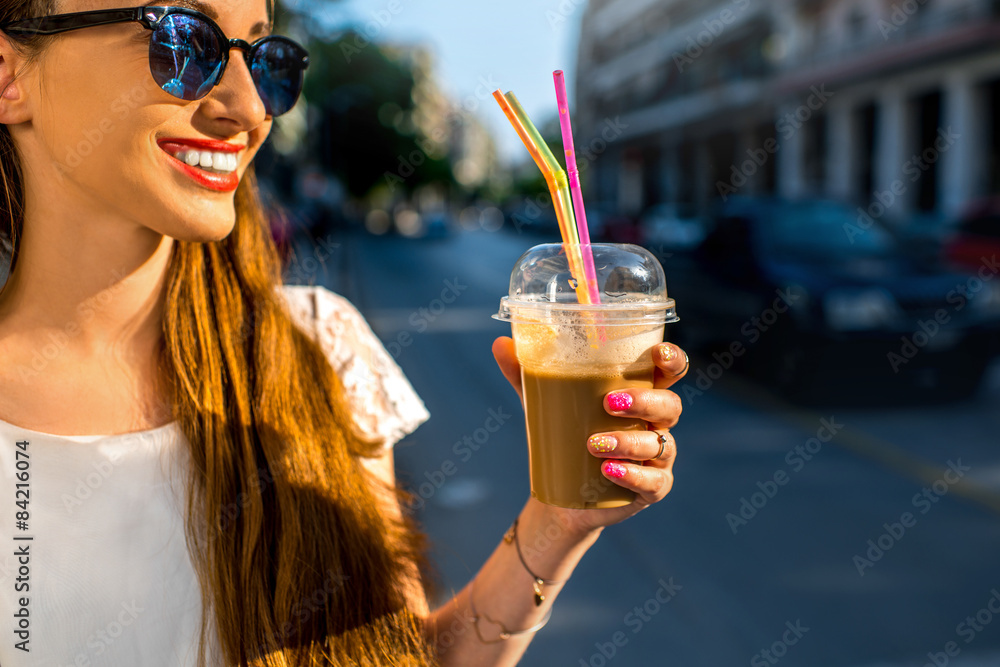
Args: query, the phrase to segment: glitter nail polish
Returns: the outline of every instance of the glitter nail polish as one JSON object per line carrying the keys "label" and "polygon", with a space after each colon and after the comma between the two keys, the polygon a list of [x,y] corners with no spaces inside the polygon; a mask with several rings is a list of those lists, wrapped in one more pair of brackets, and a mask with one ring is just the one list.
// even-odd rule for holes
{"label": "glitter nail polish", "polygon": [[608,476],[617,479],[621,479],[626,475],[627,470],[624,465],[614,461],[606,461],[603,465],[603,471]]}
{"label": "glitter nail polish", "polygon": [[616,437],[604,435],[594,435],[589,438],[588,443],[597,453],[608,453],[614,451],[618,445]]}
{"label": "glitter nail polish", "polygon": [[662,344],[659,348],[660,359],[664,362],[669,362],[673,360],[676,356],[676,352],[675,348],[671,345],[667,344]]}
{"label": "glitter nail polish", "polygon": [[609,407],[616,412],[624,412],[631,408],[633,403],[633,399],[630,394],[623,392],[618,392],[616,393],[609,394],[607,398]]}

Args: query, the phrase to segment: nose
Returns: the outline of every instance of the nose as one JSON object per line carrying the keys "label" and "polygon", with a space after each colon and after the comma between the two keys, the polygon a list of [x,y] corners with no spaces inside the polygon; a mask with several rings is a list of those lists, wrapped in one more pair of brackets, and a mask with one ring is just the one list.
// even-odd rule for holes
{"label": "nose", "polygon": [[261,125],[267,118],[267,111],[254,82],[246,57],[246,52],[243,46],[231,45],[229,61],[219,83],[205,100],[207,112],[217,118],[226,119],[239,125],[242,130],[247,131]]}

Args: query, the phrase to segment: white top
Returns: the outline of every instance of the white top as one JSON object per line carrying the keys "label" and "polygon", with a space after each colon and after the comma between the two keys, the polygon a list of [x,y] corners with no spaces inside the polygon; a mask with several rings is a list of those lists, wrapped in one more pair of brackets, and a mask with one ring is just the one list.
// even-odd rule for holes
{"label": "white top", "polygon": [[[201,604],[198,583],[184,540],[183,506],[187,441],[176,422],[149,431],[115,436],[60,436],[31,431],[0,421],[0,666],[9,667],[187,667],[195,664]],[[294,321],[318,340],[342,381],[360,433],[383,442],[386,450],[430,417],[423,403],[358,311],[346,299],[321,287],[285,287],[283,293]],[[17,528],[16,476],[26,464],[29,480],[27,531]],[[18,618],[21,597],[27,598],[27,619]],[[29,653],[15,647],[26,639]],[[17,550],[28,550],[22,566]],[[222,664],[209,652],[209,664]],[[20,637],[15,633],[22,625],[27,633]]]}

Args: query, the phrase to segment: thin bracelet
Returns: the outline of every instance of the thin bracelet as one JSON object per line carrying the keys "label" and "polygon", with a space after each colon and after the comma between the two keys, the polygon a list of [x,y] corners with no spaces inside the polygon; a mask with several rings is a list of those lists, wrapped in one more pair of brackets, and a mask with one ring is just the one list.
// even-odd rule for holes
{"label": "thin bracelet", "polygon": [[546,580],[533,573],[526,563],[521,552],[517,530],[518,522],[519,518],[516,518],[511,526],[505,534],[503,539],[505,543],[509,544],[513,541],[515,545],[519,559],[525,569],[533,579],[533,586],[535,597],[535,605],[540,606],[545,599],[545,597],[542,592],[542,585],[557,585],[566,583],[568,580],[560,581],[556,581]]}
{"label": "thin bracelet", "polygon": [[[472,613],[472,618],[477,635],[480,641],[487,644],[499,643],[512,637],[536,632],[545,626],[551,618],[553,610],[551,606],[544,617],[536,624],[528,629],[517,631],[508,631],[504,625],[484,615],[480,615],[475,606],[474,600],[475,594],[475,577],[471,583],[469,601]],[[483,637],[479,627],[479,621],[483,618],[492,623],[500,627],[501,631],[498,639],[490,640]]]}

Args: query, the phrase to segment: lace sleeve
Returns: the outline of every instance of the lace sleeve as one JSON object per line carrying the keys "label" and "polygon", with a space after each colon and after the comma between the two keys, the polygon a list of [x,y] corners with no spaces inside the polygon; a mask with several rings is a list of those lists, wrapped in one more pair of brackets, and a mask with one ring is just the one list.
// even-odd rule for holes
{"label": "lace sleeve", "polygon": [[386,350],[358,310],[345,298],[322,287],[285,286],[283,290],[290,313],[306,332],[314,336],[340,378],[359,433],[365,439],[381,443],[384,452],[431,417],[425,406],[399,367]]}

